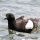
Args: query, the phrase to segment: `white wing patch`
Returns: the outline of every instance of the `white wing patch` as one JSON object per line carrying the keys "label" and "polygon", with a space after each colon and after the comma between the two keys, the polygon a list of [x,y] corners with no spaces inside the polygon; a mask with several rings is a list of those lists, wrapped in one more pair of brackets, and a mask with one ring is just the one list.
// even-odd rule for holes
{"label": "white wing patch", "polygon": [[33,27],[33,22],[30,20],[28,20],[28,22],[25,26],[26,29],[32,29]]}

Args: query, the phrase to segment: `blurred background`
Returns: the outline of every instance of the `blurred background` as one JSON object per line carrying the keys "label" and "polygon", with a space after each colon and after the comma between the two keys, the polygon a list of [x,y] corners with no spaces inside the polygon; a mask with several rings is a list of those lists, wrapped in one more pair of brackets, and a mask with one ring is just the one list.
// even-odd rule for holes
{"label": "blurred background", "polygon": [[[14,35],[13,39],[9,39],[9,36],[8,36],[8,24],[7,24],[7,20],[4,20],[4,19],[6,16],[5,16],[7,13],[13,13],[15,15],[15,18],[17,18],[23,15],[28,17],[32,17],[32,18],[40,18],[40,0],[0,0],[0,40],[13,40],[14,39],[14,40],[40,40],[40,33],[35,33],[34,34],[32,33],[32,34],[26,34],[27,35],[27,37],[20,37],[20,36]],[[33,37],[32,39],[31,37]],[[31,36],[32,35],[32,36]],[[31,37],[30,36],[31,36]]]}

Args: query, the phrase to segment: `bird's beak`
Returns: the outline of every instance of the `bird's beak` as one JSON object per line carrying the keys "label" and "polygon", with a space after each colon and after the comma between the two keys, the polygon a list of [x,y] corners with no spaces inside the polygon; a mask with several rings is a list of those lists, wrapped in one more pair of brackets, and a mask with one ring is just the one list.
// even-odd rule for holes
{"label": "bird's beak", "polygon": [[5,21],[7,18],[4,18]]}

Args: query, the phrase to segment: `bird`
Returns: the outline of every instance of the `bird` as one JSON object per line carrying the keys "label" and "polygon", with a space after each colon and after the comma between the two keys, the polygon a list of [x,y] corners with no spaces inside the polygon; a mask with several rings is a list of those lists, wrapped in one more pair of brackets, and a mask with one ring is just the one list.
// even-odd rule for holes
{"label": "bird", "polygon": [[10,13],[7,13],[6,16],[5,20],[6,18],[8,21],[8,29],[13,30],[17,30],[15,31],[22,32],[31,33],[34,28],[36,27],[37,28],[39,26],[37,25],[39,20],[38,21],[35,17],[35,19],[31,18],[28,18],[24,16],[22,16],[16,19],[15,18],[14,14]]}

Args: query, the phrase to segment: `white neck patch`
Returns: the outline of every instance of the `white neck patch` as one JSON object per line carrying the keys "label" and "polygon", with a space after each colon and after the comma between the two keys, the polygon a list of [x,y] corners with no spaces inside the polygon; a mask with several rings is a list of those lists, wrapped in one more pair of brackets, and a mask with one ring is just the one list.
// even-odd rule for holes
{"label": "white neck patch", "polygon": [[28,22],[25,26],[26,29],[32,29],[33,27],[33,22],[30,20],[28,20]]}

